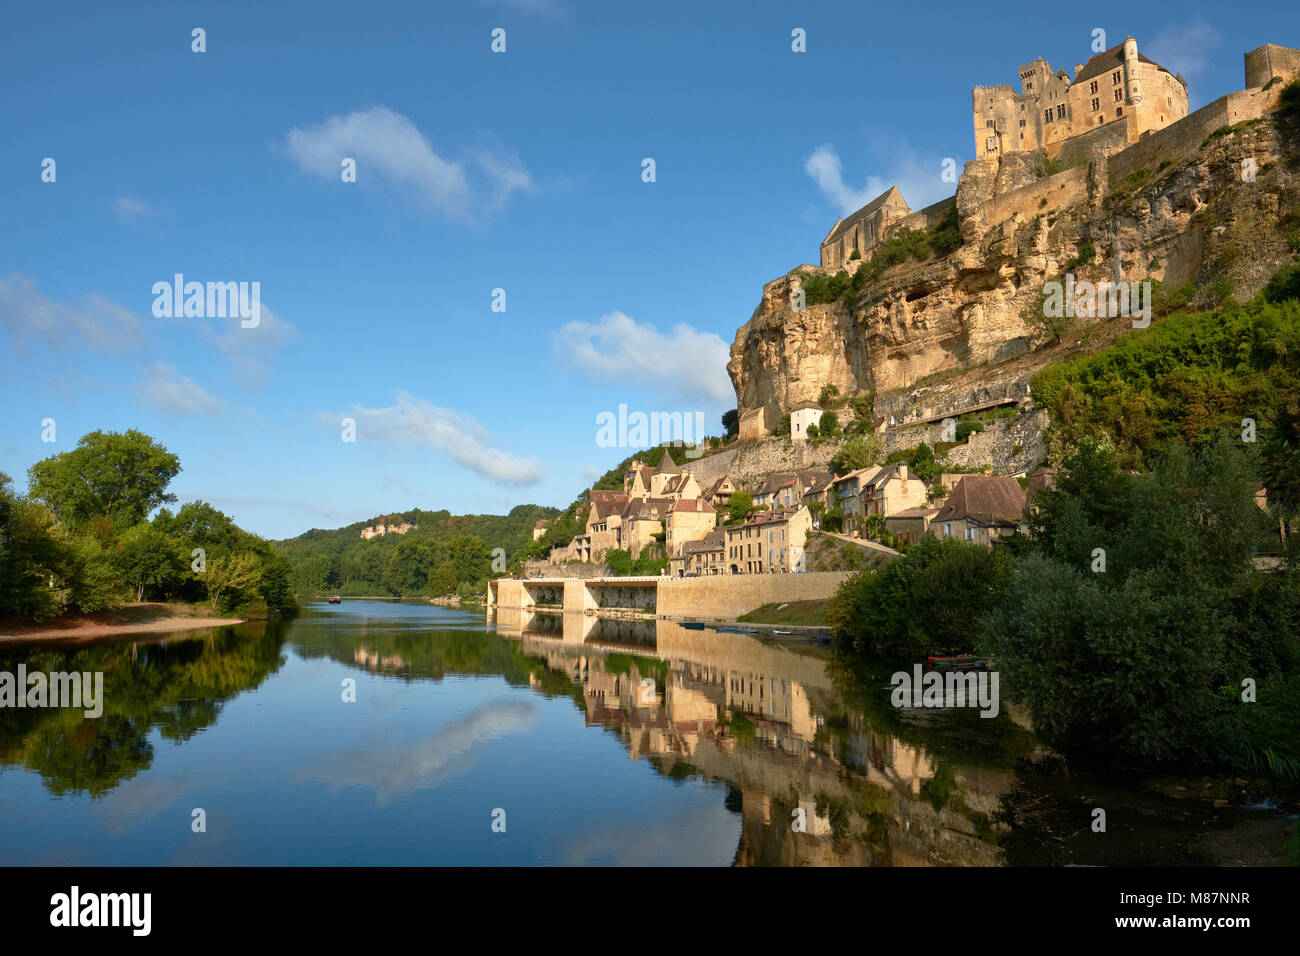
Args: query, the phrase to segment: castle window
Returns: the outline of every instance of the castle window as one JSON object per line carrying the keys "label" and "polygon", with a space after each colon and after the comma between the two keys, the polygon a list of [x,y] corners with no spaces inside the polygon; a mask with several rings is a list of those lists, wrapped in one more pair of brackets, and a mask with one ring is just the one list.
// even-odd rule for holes
{"label": "castle window", "polygon": [[989,129],[993,128],[993,120],[989,119],[990,120],[986,120],[986,128],[990,128]]}
{"label": "castle window", "polygon": [[1053,119],[1053,110],[1049,108],[1045,110],[1045,123],[1051,123]]}
{"label": "castle window", "polygon": [[1114,90],[1114,102],[1122,102],[1123,96],[1123,90],[1118,88]]}
{"label": "castle window", "polygon": [[1117,85],[1121,82],[1121,71],[1115,70],[1112,75],[1113,83]]}
{"label": "castle window", "polygon": [[1064,119],[1066,112],[1066,108],[1064,104],[1059,104],[1057,107],[1057,119]]}
{"label": "castle window", "polygon": [[1099,99],[1094,97],[1091,101],[1091,110],[1095,111],[1099,110],[1100,106]]}
{"label": "castle window", "polygon": [[[1022,120],[1019,120],[1019,127],[1023,129],[1026,125],[1026,121],[1024,119],[1020,119]],[[1022,137],[1023,139],[1023,135],[1022,133]]]}
{"label": "castle window", "polygon": [[1118,117],[1122,116],[1122,107],[1118,107],[1116,110],[1116,117]]}
{"label": "castle window", "polygon": [[1090,84],[1090,88],[1089,92],[1095,94],[1098,90],[1098,82],[1094,80]]}

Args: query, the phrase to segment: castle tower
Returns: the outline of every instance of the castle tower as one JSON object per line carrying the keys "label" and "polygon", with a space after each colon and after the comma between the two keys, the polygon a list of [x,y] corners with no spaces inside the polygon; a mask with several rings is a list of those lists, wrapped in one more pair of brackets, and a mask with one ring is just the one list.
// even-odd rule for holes
{"label": "castle tower", "polygon": [[1126,77],[1128,82],[1128,96],[1130,104],[1136,106],[1142,104],[1142,85],[1138,66],[1139,62],[1136,38],[1126,37],[1123,47],[1123,51]]}

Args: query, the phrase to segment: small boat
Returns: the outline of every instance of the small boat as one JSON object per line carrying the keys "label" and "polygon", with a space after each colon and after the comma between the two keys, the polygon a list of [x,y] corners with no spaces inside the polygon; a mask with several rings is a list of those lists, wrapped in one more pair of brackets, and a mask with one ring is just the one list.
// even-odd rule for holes
{"label": "small boat", "polygon": [[827,634],[818,634],[815,638],[819,645],[829,645],[831,642],[831,637]]}
{"label": "small boat", "polygon": [[703,630],[707,626],[702,622],[681,622],[681,627],[693,630]]}
{"label": "small boat", "polygon": [[733,633],[739,633],[752,634],[757,633],[757,629],[752,627],[748,627],[728,625],[720,625],[715,628],[718,632]]}
{"label": "small boat", "polygon": [[992,659],[980,658],[968,654],[953,656],[927,656],[929,669],[993,669],[997,664]]}
{"label": "small boat", "polygon": [[773,634],[780,635],[791,635],[793,632],[789,630],[774,629],[773,630]]}
{"label": "small boat", "polygon": [[328,604],[341,604],[341,597],[338,595],[332,595],[328,600]]}

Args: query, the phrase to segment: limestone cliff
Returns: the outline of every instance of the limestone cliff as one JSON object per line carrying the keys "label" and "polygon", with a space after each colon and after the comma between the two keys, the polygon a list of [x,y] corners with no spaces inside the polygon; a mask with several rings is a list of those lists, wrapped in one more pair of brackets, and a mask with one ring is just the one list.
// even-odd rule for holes
{"label": "limestone cliff", "polygon": [[[736,335],[728,367],[741,409],[764,407],[768,431],[794,403],[816,400],[824,384],[835,384],[843,397],[873,389],[904,420],[925,418],[908,394],[926,376],[999,364],[1019,357],[1018,381],[1026,381],[1047,335],[1024,318],[1047,282],[1068,272],[1088,280],[1160,280],[1167,290],[1195,282],[1199,305],[1210,305],[1228,293],[1240,300],[1253,295],[1291,255],[1300,204],[1300,171],[1294,134],[1275,117],[1281,85],[1226,96],[1185,119],[1120,150],[1103,148],[1059,158],[1062,165],[1075,163],[1058,172],[1038,153],[967,163],[956,196],[963,245],[950,255],[888,267],[877,280],[830,303],[793,310],[792,295],[808,274],[839,271],[804,266],[765,285],[758,308]],[[1089,243],[1095,252],[1092,262],[1076,262]]]}

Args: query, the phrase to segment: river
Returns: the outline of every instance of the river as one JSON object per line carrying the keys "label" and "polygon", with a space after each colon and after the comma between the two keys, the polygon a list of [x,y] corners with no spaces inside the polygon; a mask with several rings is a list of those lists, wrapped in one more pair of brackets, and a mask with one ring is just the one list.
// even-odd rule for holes
{"label": "river", "polygon": [[[991,720],[972,710],[895,710],[882,675],[851,671],[814,644],[788,644],[660,622],[545,614],[492,617],[419,603],[350,600],[338,605],[311,603],[297,619],[74,646],[47,643],[0,646],[0,672],[103,672],[105,707],[97,719],[72,708],[0,708],[0,865],[846,865],[1203,864],[1269,862],[1288,822],[1270,807],[1218,806],[1124,775],[1091,777],[1063,767],[1006,708]],[[1092,810],[1107,809],[1107,832],[1093,832]]]}

